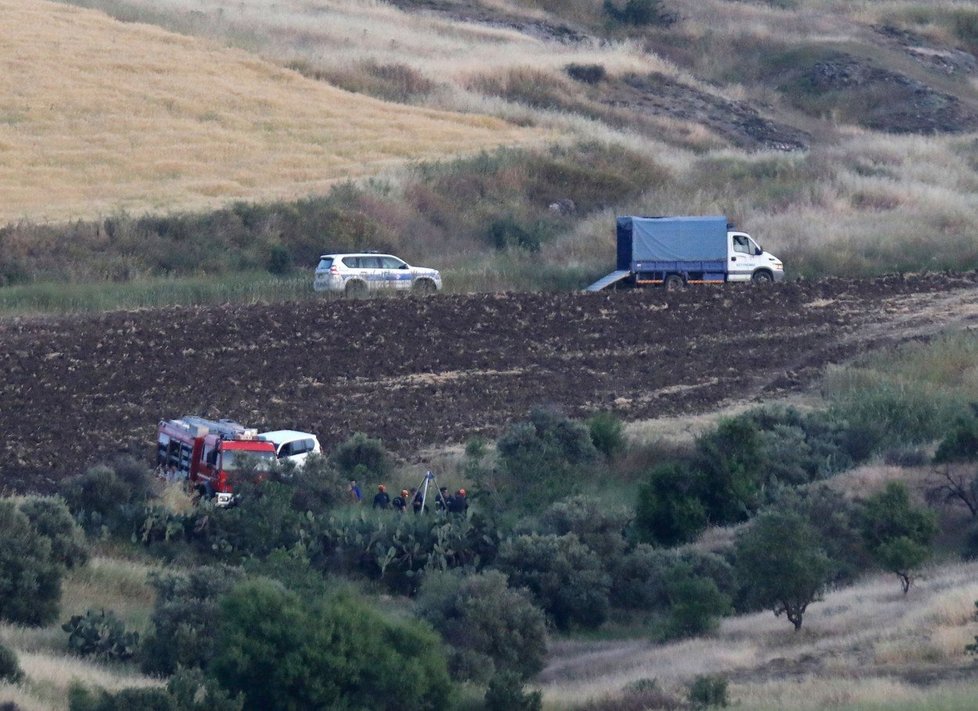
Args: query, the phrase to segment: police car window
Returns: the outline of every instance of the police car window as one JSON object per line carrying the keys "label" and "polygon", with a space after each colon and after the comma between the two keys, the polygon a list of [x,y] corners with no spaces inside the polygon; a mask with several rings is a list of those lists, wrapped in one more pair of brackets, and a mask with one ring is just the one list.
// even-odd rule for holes
{"label": "police car window", "polygon": [[361,268],[369,268],[373,269],[377,268],[381,268],[381,263],[379,257],[360,257]]}
{"label": "police car window", "polygon": [[386,256],[381,258],[382,263],[384,269],[400,269],[407,265],[399,259],[395,257],[390,256]]}
{"label": "police car window", "polygon": [[345,257],[340,260],[347,268],[359,268],[359,259],[355,257]]}

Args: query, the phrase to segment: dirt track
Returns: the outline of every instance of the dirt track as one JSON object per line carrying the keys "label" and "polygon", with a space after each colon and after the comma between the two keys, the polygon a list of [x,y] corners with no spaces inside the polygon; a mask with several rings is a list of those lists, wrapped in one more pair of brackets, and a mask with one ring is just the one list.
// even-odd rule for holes
{"label": "dirt track", "polygon": [[0,480],[7,491],[49,490],[59,479],[128,451],[148,458],[157,420],[187,414],[228,417],[262,428],[292,427],[318,432],[327,447],[360,430],[381,438],[395,451],[407,456],[426,446],[460,442],[475,434],[493,437],[503,425],[537,405],[554,405],[575,416],[609,408],[627,419],[709,411],[724,403],[771,396],[804,387],[828,365],[870,348],[932,333],[949,325],[978,320],[978,274],[791,283],[765,288],[738,286],[692,289],[670,296],[660,290],[598,294],[485,294],[270,305],[118,312],[97,316],[0,321],[0,427],[5,434],[0,450]]}

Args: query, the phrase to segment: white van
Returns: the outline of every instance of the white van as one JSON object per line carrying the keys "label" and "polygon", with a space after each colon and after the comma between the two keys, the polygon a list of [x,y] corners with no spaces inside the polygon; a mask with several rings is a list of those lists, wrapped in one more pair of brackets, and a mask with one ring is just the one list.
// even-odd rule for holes
{"label": "white van", "polygon": [[259,437],[271,442],[275,445],[277,458],[281,461],[291,461],[301,467],[309,454],[321,454],[322,452],[319,440],[315,435],[311,433],[289,430],[278,430],[260,433]]}

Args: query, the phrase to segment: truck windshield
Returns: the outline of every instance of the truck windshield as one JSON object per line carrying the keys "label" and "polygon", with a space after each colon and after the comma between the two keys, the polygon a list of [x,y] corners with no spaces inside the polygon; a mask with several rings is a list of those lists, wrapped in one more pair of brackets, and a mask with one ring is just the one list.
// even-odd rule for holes
{"label": "truck windshield", "polygon": [[276,460],[274,452],[257,452],[238,450],[223,451],[221,468],[226,472],[251,469],[258,471],[268,471]]}

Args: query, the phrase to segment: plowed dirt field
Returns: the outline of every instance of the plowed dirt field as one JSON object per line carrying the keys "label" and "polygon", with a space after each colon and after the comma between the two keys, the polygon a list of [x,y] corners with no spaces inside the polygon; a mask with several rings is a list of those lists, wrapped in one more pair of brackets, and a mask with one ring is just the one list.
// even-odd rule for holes
{"label": "plowed dirt field", "polygon": [[978,274],[798,282],[768,287],[732,286],[691,289],[672,295],[659,290],[589,294],[494,294],[314,301],[289,304],[146,310],[87,316],[9,319],[0,323],[0,481],[6,491],[50,491],[60,479],[126,452],[150,459],[157,420],[187,414],[230,418],[264,429],[291,427],[317,432],[327,447],[359,430],[383,439],[388,448],[407,457],[427,446],[461,442],[476,434],[492,437],[508,422],[538,405],[555,405],[574,417],[611,409],[627,420],[710,411],[732,402],[767,398],[806,387],[830,363],[840,362],[866,350],[978,322]]}

